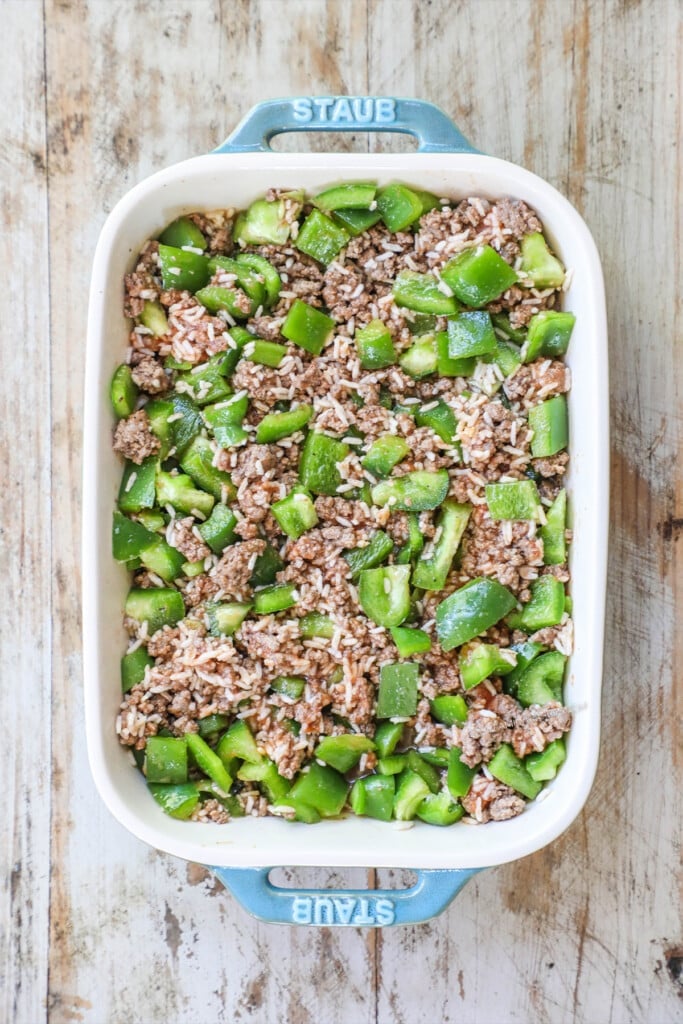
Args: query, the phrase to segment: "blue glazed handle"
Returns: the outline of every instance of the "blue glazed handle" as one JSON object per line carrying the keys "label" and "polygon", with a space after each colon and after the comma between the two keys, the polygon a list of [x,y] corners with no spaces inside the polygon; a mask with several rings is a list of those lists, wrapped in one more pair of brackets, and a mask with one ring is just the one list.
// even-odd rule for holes
{"label": "blue glazed handle", "polygon": [[297,97],[267,101],[253,107],[224,143],[213,152],[222,153],[271,152],[269,142],[276,135],[288,132],[316,131],[355,132],[393,132],[413,135],[418,141],[418,152],[478,153],[443,111],[433,104],[422,100],[369,96],[332,96],[328,97]]}
{"label": "blue glazed handle", "polygon": [[428,920],[444,911],[468,880],[481,869],[439,870],[415,870],[417,881],[411,888],[395,890],[343,890],[291,889],[273,885],[268,878],[271,868],[235,868],[213,867],[212,871],[252,915],[265,922],[294,925],[372,927],[414,924]]}

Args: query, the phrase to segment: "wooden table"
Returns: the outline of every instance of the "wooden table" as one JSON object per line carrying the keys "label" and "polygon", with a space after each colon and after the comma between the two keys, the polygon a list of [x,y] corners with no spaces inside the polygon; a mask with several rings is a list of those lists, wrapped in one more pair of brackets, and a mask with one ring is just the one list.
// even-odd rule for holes
{"label": "wooden table", "polygon": [[[0,1020],[12,1024],[74,1022],[283,1022],[287,1024],[597,1022],[658,1024],[681,1019],[683,946],[678,879],[681,815],[680,670],[683,644],[674,624],[683,592],[681,277],[681,5],[674,0],[532,1],[528,0],[165,0],[2,0],[2,262],[10,293],[2,320],[2,542],[11,577],[0,610],[3,650],[0,776],[8,810],[0,842],[5,867],[0,905]],[[95,241],[106,214],[126,190],[154,170],[214,147],[254,102],[271,96],[319,93],[378,93],[421,96],[439,102],[480,149],[519,162],[553,182],[583,213],[597,240],[605,269],[610,329],[613,449],[611,537],[602,759],[587,809],[561,839],[527,860],[480,875],[443,916],[424,926],[380,931],[269,928],[252,920],[203,869],[154,852],[127,834],[105,810],[89,778],[83,726],[79,604],[81,393],[88,280]],[[298,872],[299,881],[366,883],[365,872]],[[361,135],[310,141],[313,148],[366,148]],[[396,140],[371,140],[373,149],[396,148]]]}

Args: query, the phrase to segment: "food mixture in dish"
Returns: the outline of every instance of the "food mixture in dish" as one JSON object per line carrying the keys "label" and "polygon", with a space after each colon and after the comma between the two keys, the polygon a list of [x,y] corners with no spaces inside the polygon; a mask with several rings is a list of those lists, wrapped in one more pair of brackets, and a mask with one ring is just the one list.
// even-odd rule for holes
{"label": "food mixture in dish", "polygon": [[133,573],[123,619],[131,640],[122,661],[123,699],[115,727],[121,743],[130,748],[154,798],[173,817],[218,823],[249,813],[312,822],[346,813],[442,825],[498,821],[519,815],[563,764],[571,714],[563,702],[564,666],[572,648],[566,518],[568,347],[575,317],[561,308],[567,277],[534,211],[518,199],[443,199],[405,185],[339,184],[316,195],[273,189],[246,210],[188,214],[146,243],[125,283],[125,314],[133,320],[127,359],[113,374],[114,448],[126,460],[113,523],[113,555]]}

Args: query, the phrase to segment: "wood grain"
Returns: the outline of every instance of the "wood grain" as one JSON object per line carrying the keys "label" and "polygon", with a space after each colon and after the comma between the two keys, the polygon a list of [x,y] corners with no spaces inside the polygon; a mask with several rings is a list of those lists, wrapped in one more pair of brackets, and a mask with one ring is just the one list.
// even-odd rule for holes
{"label": "wood grain", "polygon": [[[683,663],[683,634],[675,628],[683,587],[682,364],[676,341],[681,332],[681,6],[674,0],[545,0],[165,0],[0,0],[7,49],[0,76],[6,124],[2,142],[2,250],[14,283],[1,329],[5,384],[0,397],[10,489],[0,489],[2,540],[14,599],[0,606],[3,712],[13,728],[0,747],[0,774],[10,798],[3,839],[0,908],[0,1020],[18,1024],[228,1021],[293,1024],[502,1024],[506,1022],[661,1024],[681,1018],[681,694],[674,668]],[[554,183],[584,213],[602,255],[607,287],[612,372],[612,513],[602,756],[597,781],[583,815],[554,845],[524,861],[477,876],[447,913],[424,926],[375,932],[271,928],[253,921],[203,869],[158,854],[136,841],[109,817],[90,782],[83,737],[79,602],[80,428],[86,293],[93,247],[106,213],[126,190],[154,170],[214,147],[253,103],[279,94],[365,92],[423,96],[442,105],[477,147],[523,164]],[[281,148],[403,149],[409,140],[346,135],[285,137]],[[288,876],[308,884],[374,884],[375,872],[298,871]],[[6,527],[21,514],[21,543],[18,550]],[[377,872],[377,884],[401,884],[401,873]]]}

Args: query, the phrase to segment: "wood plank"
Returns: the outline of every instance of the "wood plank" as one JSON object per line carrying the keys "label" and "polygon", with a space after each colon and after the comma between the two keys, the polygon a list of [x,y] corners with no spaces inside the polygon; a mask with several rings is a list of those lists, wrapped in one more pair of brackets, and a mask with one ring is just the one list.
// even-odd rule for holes
{"label": "wood plank", "polygon": [[[681,765],[671,704],[681,644],[675,629],[676,594],[681,588],[681,361],[675,349],[674,315],[680,327],[680,175],[676,140],[680,139],[680,5],[662,0],[656,4],[487,2],[470,5],[389,3],[372,2],[370,88],[390,92],[408,87],[443,104],[471,140],[483,150],[524,164],[560,187],[585,215],[602,253],[607,287],[612,359],[612,520],[602,758],[596,783],[584,813],[559,841],[525,861],[477,876],[444,917],[420,928],[383,932],[378,944],[379,1022],[466,1021],[471,1022],[558,1021],[671,1022],[680,1014],[680,858],[681,788],[673,783],[672,764]],[[430,964],[429,996],[422,985],[425,962]],[[401,37],[390,28],[403,23]]]}
{"label": "wood plank", "polygon": [[[374,1018],[374,1002],[365,1000],[373,978],[372,938],[362,934],[267,927],[254,922],[202,869],[155,853],[125,833],[109,816],[93,790],[83,747],[79,622],[75,603],[62,600],[61,586],[78,575],[79,457],[85,292],[93,249],[107,209],[134,183],[152,171],[217,145],[250,104],[270,94],[347,89],[365,69],[364,3],[318,5],[310,0],[289,3],[284,23],[280,5],[267,0],[258,3],[170,2],[161,5],[121,2],[74,4],[50,0],[47,5],[48,111],[50,130],[52,320],[53,348],[61,354],[53,369],[55,469],[53,544],[56,553],[53,746],[54,792],[49,1013],[50,1024],[73,1021],[163,1020],[169,1022],[263,1020],[368,1022]],[[339,878],[330,871],[307,873],[308,884],[325,885]],[[346,874],[349,883],[366,884],[365,871]],[[245,74],[257,83],[246,95]],[[267,27],[276,23],[284,33],[284,40]]]}
{"label": "wood plank", "polygon": [[3,374],[0,396],[4,484],[0,491],[0,551],[11,578],[0,604],[0,662],[3,666],[0,707],[6,735],[0,747],[0,773],[5,801],[0,856],[3,867],[0,894],[0,1020],[35,1021],[42,1015],[47,973],[48,930],[50,783],[49,771],[50,645],[50,581],[46,569],[50,563],[50,409],[49,378],[51,359],[48,328],[47,195],[45,152],[43,15],[40,0],[14,1],[2,5],[3,28],[10,40],[0,68],[0,92],[12,112],[4,124],[0,155],[0,256],[9,281],[0,330]]}

